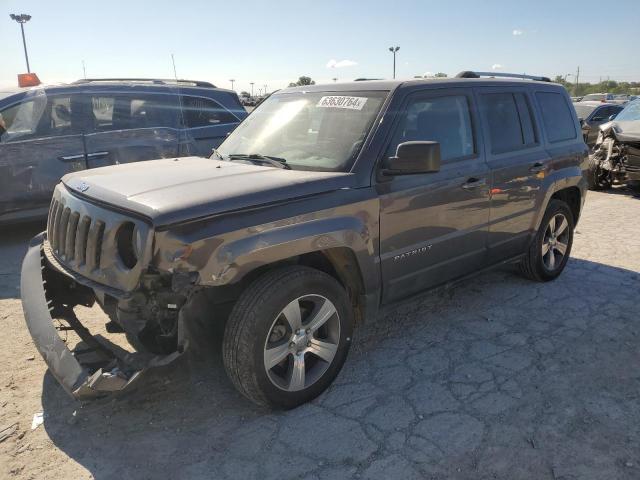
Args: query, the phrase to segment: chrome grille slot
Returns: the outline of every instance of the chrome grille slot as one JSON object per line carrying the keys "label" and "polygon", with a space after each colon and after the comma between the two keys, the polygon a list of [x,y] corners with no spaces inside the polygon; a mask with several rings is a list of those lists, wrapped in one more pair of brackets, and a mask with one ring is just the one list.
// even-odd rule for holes
{"label": "chrome grille slot", "polygon": [[53,224],[52,229],[50,233],[50,241],[53,249],[56,250],[58,245],[58,238],[57,229],[59,225],[63,210],[63,205],[58,204],[53,220]]}
{"label": "chrome grille slot", "polygon": [[69,261],[73,260],[75,256],[75,247],[77,231],[77,228],[80,216],[78,212],[75,212],[70,215],[67,228],[66,235],[65,247],[64,251],[65,259]]}
{"label": "chrome grille slot", "polygon": [[104,222],[100,221],[96,221],[90,228],[87,242],[86,255],[86,265],[89,270],[92,270],[98,268],[101,254],[102,236],[104,233]]}
{"label": "chrome grille slot", "polygon": [[64,254],[65,246],[66,242],[67,230],[70,214],[71,212],[69,207],[63,209],[59,224],[56,228],[56,233],[58,237],[57,242],[57,249],[59,254]]}
{"label": "chrome grille slot", "polygon": [[87,243],[89,231],[91,220],[88,216],[83,216],[78,226],[76,235],[75,254],[75,261],[78,266],[84,265],[86,261],[86,253]]}

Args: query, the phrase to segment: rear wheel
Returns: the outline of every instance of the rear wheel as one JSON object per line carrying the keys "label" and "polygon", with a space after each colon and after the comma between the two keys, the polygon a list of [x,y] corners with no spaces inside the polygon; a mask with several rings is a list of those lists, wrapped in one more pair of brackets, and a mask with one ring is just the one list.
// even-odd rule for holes
{"label": "rear wheel", "polygon": [[547,281],[555,279],[563,270],[568,260],[572,245],[574,229],[574,220],[572,212],[566,203],[560,200],[552,199],[548,206],[538,231],[525,257],[521,263],[521,271],[527,278],[538,281]]}
{"label": "rear wheel", "polygon": [[600,161],[593,156],[590,155],[588,163],[587,180],[589,189],[594,190],[606,190],[611,188],[613,181],[612,176],[610,171],[600,167]]}
{"label": "rear wheel", "polygon": [[352,312],[345,289],[332,277],[320,271],[306,267],[295,266],[277,269],[261,276],[245,290],[234,307],[228,320],[223,341],[223,359],[228,376],[241,393],[256,404],[285,408],[293,408],[314,398],[327,388],[339,372],[347,356],[352,334]]}

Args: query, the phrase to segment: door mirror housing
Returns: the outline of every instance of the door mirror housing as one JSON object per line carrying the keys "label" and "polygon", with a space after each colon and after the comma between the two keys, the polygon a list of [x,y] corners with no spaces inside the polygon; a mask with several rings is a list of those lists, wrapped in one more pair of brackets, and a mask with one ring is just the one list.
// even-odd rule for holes
{"label": "door mirror housing", "polygon": [[613,114],[609,116],[608,119],[609,121],[613,121],[616,118],[617,114]]}
{"label": "door mirror housing", "polygon": [[428,173],[438,172],[440,169],[441,159],[440,146],[439,142],[431,141],[411,141],[398,144],[395,156],[388,158],[385,162],[383,172],[384,175],[402,175]]}

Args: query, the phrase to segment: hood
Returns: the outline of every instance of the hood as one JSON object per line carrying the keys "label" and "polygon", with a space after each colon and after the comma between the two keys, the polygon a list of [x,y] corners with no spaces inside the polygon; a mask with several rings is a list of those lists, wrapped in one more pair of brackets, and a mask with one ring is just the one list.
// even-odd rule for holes
{"label": "hood", "polygon": [[601,125],[599,126],[600,130],[605,133],[612,129],[615,133],[616,139],[621,142],[640,142],[640,120],[634,120],[618,121],[614,120]]}
{"label": "hood", "polygon": [[98,201],[141,214],[151,219],[155,226],[165,225],[202,217],[335,190],[351,186],[354,175],[342,172],[319,172],[291,170],[195,157],[157,160],[123,164],[77,172],[67,175],[61,180],[71,190]]}

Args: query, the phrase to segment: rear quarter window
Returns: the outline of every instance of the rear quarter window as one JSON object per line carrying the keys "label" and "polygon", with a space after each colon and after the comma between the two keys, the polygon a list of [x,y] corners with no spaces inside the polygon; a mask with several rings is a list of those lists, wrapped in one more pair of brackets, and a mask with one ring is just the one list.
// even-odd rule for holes
{"label": "rear quarter window", "polygon": [[207,98],[199,97],[183,96],[183,107],[184,123],[187,128],[193,128],[206,127],[234,123],[240,122],[238,118],[217,102]]}
{"label": "rear quarter window", "polygon": [[546,92],[537,92],[536,97],[542,113],[542,117],[548,140],[552,143],[557,142],[574,139],[577,137],[575,126],[574,117],[563,95],[558,93]]}

